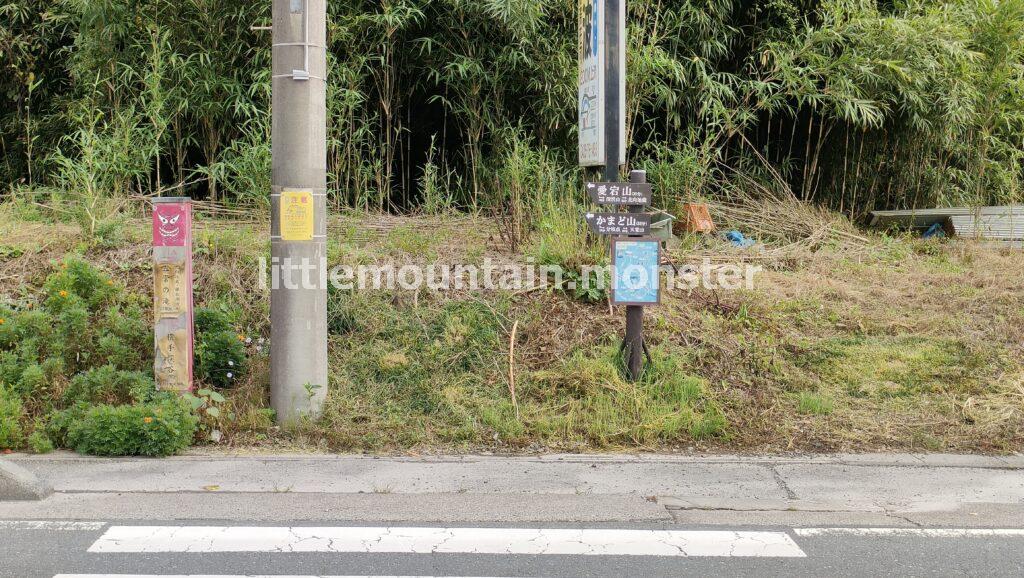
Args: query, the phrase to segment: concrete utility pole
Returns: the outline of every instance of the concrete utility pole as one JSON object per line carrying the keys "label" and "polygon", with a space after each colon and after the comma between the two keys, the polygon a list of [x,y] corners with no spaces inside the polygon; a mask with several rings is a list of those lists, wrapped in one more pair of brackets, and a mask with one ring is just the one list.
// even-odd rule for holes
{"label": "concrete utility pole", "polygon": [[279,274],[279,280],[271,279],[271,402],[280,424],[295,424],[302,416],[319,417],[327,393],[328,379],[327,341],[326,234],[326,0],[273,0],[272,159],[271,233],[272,237],[271,271]]}

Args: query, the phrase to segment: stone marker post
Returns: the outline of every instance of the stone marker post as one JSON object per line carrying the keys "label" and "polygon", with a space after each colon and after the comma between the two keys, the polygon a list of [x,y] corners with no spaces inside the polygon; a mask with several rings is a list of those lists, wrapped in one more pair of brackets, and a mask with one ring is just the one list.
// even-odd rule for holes
{"label": "stone marker post", "polygon": [[193,353],[194,345],[193,322],[192,219],[190,198],[154,198],[153,203],[153,263],[154,285],[155,359],[155,376],[158,390],[185,392],[192,390],[193,374]]}

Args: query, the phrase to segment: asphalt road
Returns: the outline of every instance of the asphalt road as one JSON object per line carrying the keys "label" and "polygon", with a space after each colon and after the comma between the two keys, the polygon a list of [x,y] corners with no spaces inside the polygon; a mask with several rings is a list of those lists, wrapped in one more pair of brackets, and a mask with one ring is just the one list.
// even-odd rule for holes
{"label": "asphalt road", "polygon": [[11,458],[53,486],[55,494],[43,501],[0,501],[0,578],[127,576],[165,577],[312,576],[615,576],[1024,576],[1024,456],[889,455],[748,457],[740,456],[436,456],[416,457],[195,455],[162,460],[88,458],[67,454]]}
{"label": "asphalt road", "polygon": [[1024,531],[958,530],[836,528],[818,529],[761,526],[741,527],[701,526],[670,523],[600,523],[565,525],[462,524],[457,526],[331,523],[248,523],[236,521],[148,521],[68,522],[0,521],[0,577],[9,578],[104,576],[509,576],[677,577],[687,575],[738,576],[1024,576]]}

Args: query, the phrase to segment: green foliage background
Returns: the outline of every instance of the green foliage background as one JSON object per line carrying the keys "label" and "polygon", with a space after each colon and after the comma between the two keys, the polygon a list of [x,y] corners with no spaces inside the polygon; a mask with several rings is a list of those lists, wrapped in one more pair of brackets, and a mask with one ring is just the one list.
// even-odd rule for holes
{"label": "green foliage background", "polygon": [[[1024,138],[1024,0],[887,1],[841,0],[629,0],[629,134],[631,167],[646,167],[665,196],[661,202],[732,193],[740,172],[858,217],[875,206],[1020,202]],[[263,204],[269,190],[269,32],[252,28],[269,24],[270,3],[233,0],[0,0],[0,175],[8,191],[71,190],[91,231],[102,226],[102,199],[181,188],[194,196],[235,203]],[[575,163],[577,0],[351,0],[330,2],[329,177],[335,205],[381,210],[517,209],[519,184],[500,177],[534,150],[553,160],[558,178],[570,183],[580,178]]]}

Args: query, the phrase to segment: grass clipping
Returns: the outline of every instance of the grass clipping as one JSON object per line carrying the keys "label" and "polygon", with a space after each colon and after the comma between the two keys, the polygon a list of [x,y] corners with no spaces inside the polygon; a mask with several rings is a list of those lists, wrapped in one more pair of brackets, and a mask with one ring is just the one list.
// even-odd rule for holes
{"label": "grass clipping", "polygon": [[711,213],[722,228],[735,229],[772,247],[769,252],[782,255],[802,251],[813,251],[826,247],[848,250],[862,250],[870,244],[870,240],[859,234],[853,224],[841,215],[801,200],[781,180],[769,186],[743,173],[736,173],[735,178],[724,194],[708,203]]}

